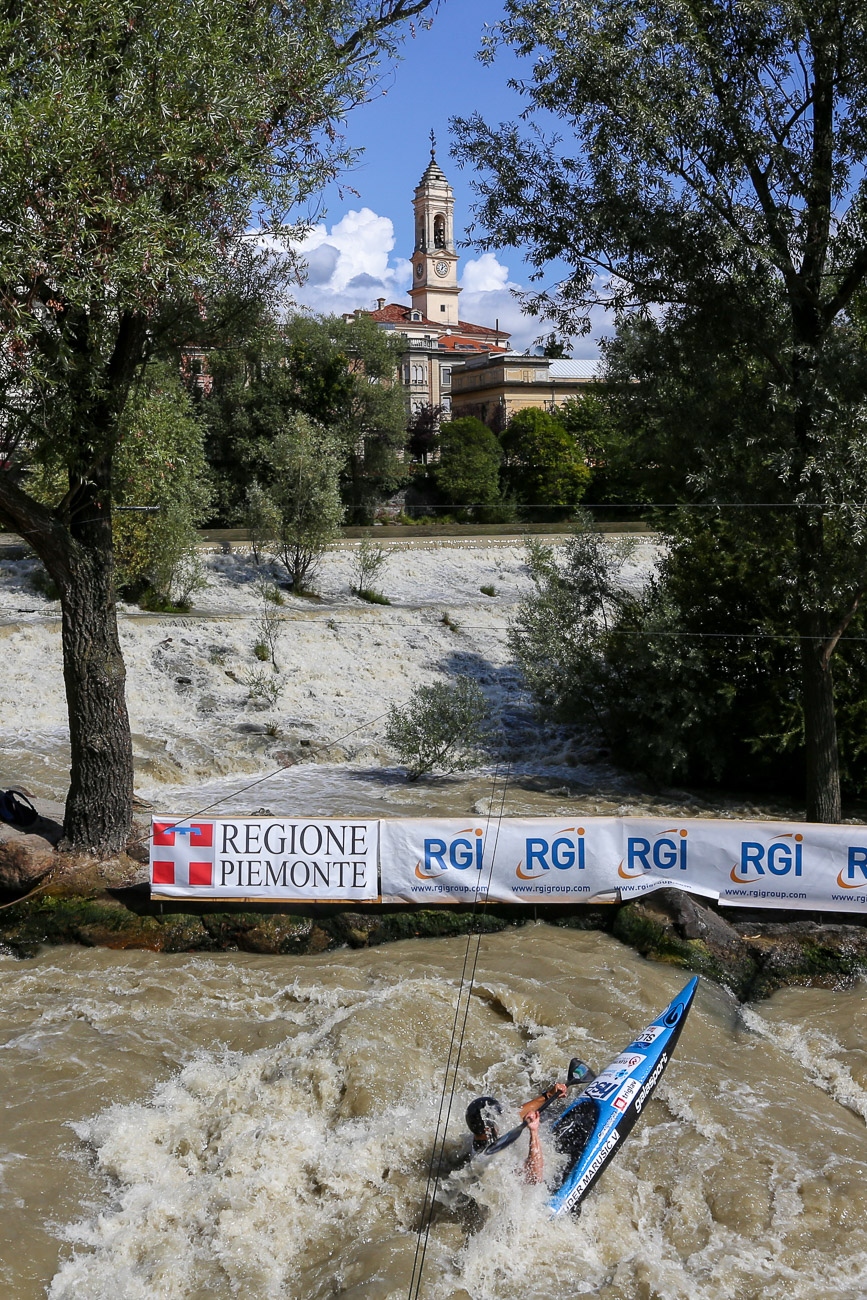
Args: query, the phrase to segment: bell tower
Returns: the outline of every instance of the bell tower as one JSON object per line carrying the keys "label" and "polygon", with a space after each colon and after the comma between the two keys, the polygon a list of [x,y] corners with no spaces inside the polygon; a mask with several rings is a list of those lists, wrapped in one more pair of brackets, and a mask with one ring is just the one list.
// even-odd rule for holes
{"label": "bell tower", "polygon": [[436,138],[431,130],[431,159],[415,191],[414,202],[415,224],[415,247],[412,255],[413,283],[410,293],[413,307],[433,322],[445,326],[456,326],[459,322],[457,271],[458,256],[454,243],[454,193],[435,158]]}

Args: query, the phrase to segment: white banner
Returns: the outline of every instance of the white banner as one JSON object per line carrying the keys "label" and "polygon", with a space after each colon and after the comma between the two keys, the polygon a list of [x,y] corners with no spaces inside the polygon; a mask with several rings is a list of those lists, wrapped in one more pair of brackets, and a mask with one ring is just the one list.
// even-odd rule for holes
{"label": "white banner", "polygon": [[617,819],[505,819],[499,822],[481,817],[474,820],[395,820],[381,823],[381,886],[383,901],[409,901],[427,904],[482,901],[486,898],[500,902],[586,902],[588,898],[617,888],[610,880],[609,862],[615,861],[619,842]]}
{"label": "white banner", "polygon": [[429,905],[490,901],[514,903],[574,903],[626,901],[669,885],[734,906],[853,912],[867,908],[867,826],[638,818],[537,818],[496,820],[470,817],[463,819],[410,819],[383,821],[224,818],[188,821],[154,818],[151,852],[151,886],[156,897],[289,901],[375,901],[400,902]]}
{"label": "white banner", "polygon": [[151,889],[156,897],[209,899],[220,898],[253,901],[368,901],[378,898],[378,821],[235,818],[183,820],[153,818],[150,857]]}
{"label": "white banner", "polygon": [[683,819],[675,822],[649,818],[505,819],[499,823],[483,819],[394,821],[381,823],[381,887],[384,901],[439,903],[472,902],[476,898],[502,902],[577,902],[630,900],[666,885],[717,900],[727,906],[792,908],[801,910],[856,911],[867,906],[867,827]]}

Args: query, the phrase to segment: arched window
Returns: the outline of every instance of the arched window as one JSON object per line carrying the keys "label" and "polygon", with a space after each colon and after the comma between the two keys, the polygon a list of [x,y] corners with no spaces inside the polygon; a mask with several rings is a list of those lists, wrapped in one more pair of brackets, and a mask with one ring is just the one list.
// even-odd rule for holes
{"label": "arched window", "polygon": [[412,382],[418,384],[426,383],[426,367],[422,364],[414,363],[412,366]]}
{"label": "arched window", "polygon": [[442,249],[446,248],[446,232],[445,219],[443,215],[437,214],[434,220],[434,244],[435,248]]}

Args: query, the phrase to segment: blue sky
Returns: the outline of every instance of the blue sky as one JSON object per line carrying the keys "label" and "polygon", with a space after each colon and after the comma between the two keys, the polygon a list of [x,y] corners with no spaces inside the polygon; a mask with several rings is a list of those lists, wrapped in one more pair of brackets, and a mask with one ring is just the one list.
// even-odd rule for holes
{"label": "blue sky", "polygon": [[[520,110],[521,98],[506,85],[509,75],[520,75],[520,61],[503,51],[492,67],[484,67],[476,58],[485,24],[493,25],[503,11],[499,0],[442,0],[432,28],[406,40],[402,61],[382,79],[381,93],[349,116],[346,133],[349,144],[365,151],[357,166],[324,193],[325,215],[304,247],[310,264],[309,283],[297,294],[300,301],[319,312],[336,312],[375,306],[376,297],[408,302],[409,258],[413,245],[412,194],[429,160],[429,132],[433,127],[437,137],[437,157],[456,193],[455,230],[460,240],[470,224],[473,196],[469,177],[450,156],[449,118],[480,111],[491,121],[514,119]],[[462,292],[461,318],[513,331],[513,345],[522,350],[546,329],[542,323],[523,316],[509,289],[527,283],[527,270],[518,249],[483,255],[461,249]],[[593,336],[576,340],[574,355],[584,357],[598,354]]]}

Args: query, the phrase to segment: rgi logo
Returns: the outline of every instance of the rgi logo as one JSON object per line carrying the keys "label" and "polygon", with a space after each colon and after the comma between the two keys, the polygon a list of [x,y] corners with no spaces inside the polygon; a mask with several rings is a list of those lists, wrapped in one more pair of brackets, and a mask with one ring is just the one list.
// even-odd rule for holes
{"label": "rgi logo", "polygon": [[867,847],[861,846],[849,846],[847,866],[838,873],[837,883],[840,888],[849,889],[860,889],[867,886]]}
{"label": "rgi logo", "polygon": [[552,869],[563,871],[576,867],[580,870],[585,869],[585,842],[583,838],[586,830],[582,827],[567,827],[556,833],[553,838],[529,837],[525,840],[525,852],[526,870],[520,861],[516,868],[516,876],[522,880],[537,880]]}
{"label": "rgi logo", "polygon": [[799,878],[803,871],[803,834],[789,832],[776,836],[769,845],[747,841],[741,843],[740,861],[731,867],[730,879],[737,884],[756,882],[768,874],[779,877],[791,874]]}
{"label": "rgi logo", "polygon": [[627,856],[617,865],[620,878],[633,879],[656,869],[664,871],[675,870],[687,871],[688,830],[673,828],[659,832],[653,839],[640,836],[627,837]]}
{"label": "rgi logo", "polygon": [[415,873],[419,879],[429,879],[443,874],[450,869],[464,871],[474,867],[477,871],[482,871],[484,850],[484,833],[482,829],[472,827],[459,831],[452,839],[432,838],[424,839],[424,858],[416,864]]}

